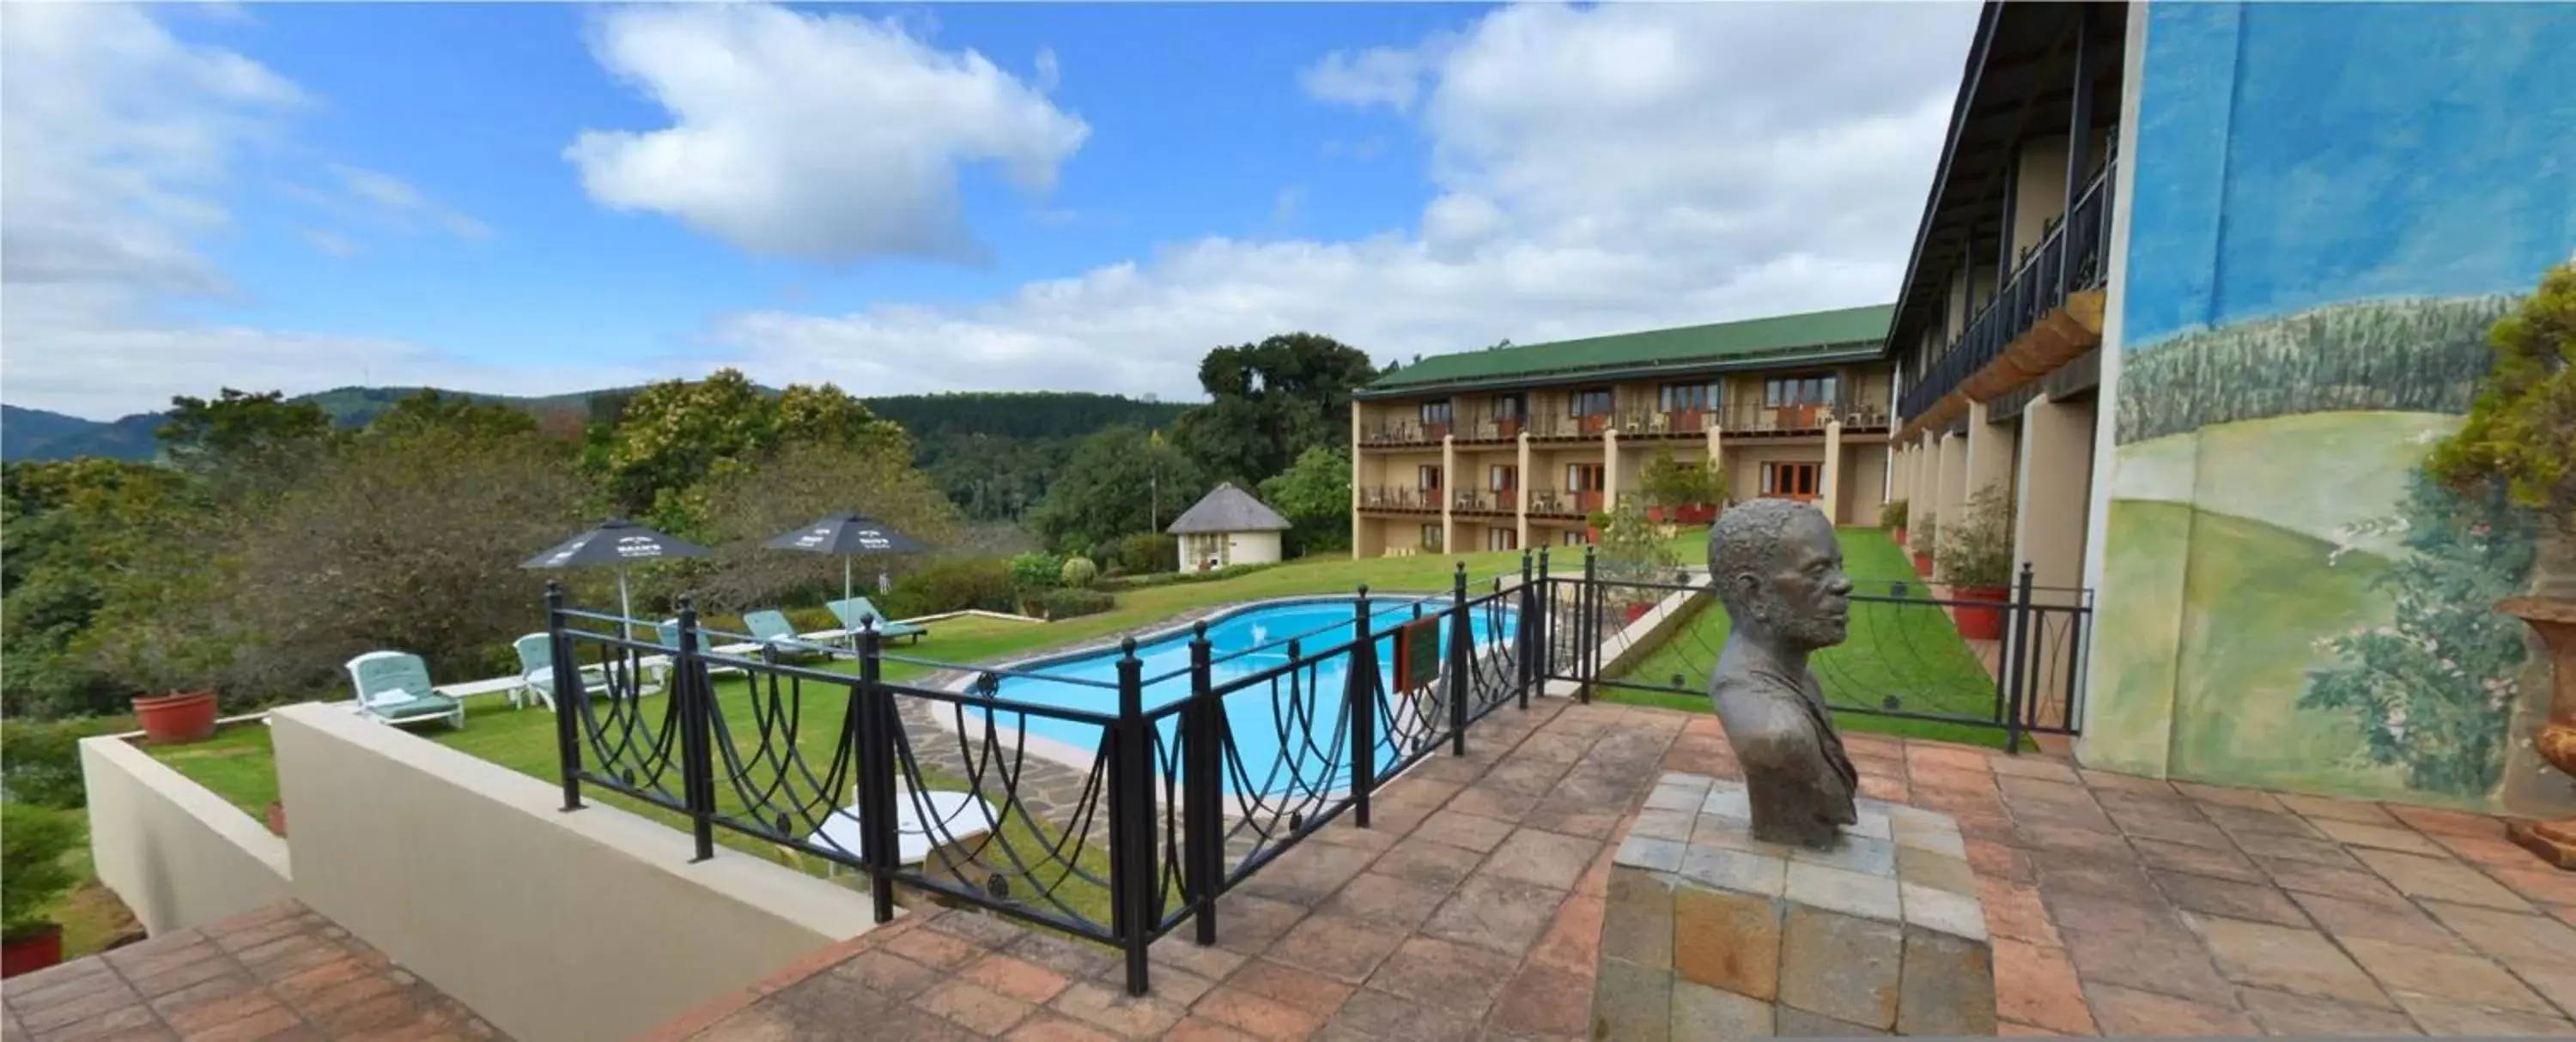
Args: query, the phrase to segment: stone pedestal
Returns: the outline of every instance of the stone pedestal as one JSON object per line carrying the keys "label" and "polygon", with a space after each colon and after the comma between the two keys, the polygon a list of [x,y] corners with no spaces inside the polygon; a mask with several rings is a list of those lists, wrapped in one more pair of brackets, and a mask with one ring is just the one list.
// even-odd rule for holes
{"label": "stone pedestal", "polygon": [[1867,799],[1836,850],[1814,851],[1757,841],[1751,836],[1749,802],[1743,784],[1676,772],[1665,775],[1615,854],[1601,941],[1590,1037],[1619,1042],[1676,1042],[1765,1036],[1992,1035],[1997,1030],[1993,962],[1976,881],[1955,821],[1935,812]]}

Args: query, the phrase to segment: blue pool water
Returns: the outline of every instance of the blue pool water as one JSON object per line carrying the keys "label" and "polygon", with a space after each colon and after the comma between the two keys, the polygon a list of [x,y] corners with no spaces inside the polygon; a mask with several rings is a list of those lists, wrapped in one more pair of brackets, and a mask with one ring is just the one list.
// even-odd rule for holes
{"label": "blue pool water", "polygon": [[[1322,749],[1346,747],[1348,722],[1342,704],[1350,656],[1344,652],[1297,671],[1294,692],[1286,679],[1257,682],[1224,698],[1237,761],[1228,768],[1225,791],[1282,792],[1315,784],[1324,771]],[[1353,598],[1328,598],[1256,606],[1207,621],[1216,687],[1287,665],[1291,637],[1309,658],[1352,641],[1355,603]],[[1018,671],[1045,675],[1004,677],[995,695],[1002,700],[1116,715],[1118,651],[1114,650],[1018,666]],[[1185,629],[1136,647],[1147,683],[1142,693],[1147,713],[1189,697],[1190,632]],[[1088,752],[1098,749],[1102,728],[1088,723],[1005,712],[998,723]],[[1394,655],[1392,629],[1415,615],[1414,601],[1375,597],[1371,604],[1381,681],[1391,679]],[[1481,649],[1512,636],[1515,621],[1510,610],[1469,609],[1472,644]],[[1396,750],[1382,725],[1377,762],[1390,763]],[[1347,784],[1347,754],[1328,778],[1333,789]],[[1178,713],[1159,722],[1169,749]],[[1422,614],[1437,612],[1447,600],[1423,603]],[[1066,677],[1108,686],[1064,682]],[[1404,699],[1389,697],[1388,704],[1403,705]],[[1298,751],[1283,757],[1283,745]]]}

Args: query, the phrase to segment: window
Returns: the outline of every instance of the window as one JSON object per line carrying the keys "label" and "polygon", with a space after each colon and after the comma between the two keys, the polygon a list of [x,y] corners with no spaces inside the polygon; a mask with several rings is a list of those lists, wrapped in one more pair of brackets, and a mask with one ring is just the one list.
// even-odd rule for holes
{"label": "window", "polygon": [[1561,544],[1569,547],[1584,545],[1584,532],[1573,530],[1562,531]]}
{"label": "window", "polygon": [[1488,490],[1496,492],[1509,492],[1517,489],[1517,465],[1498,465],[1489,466],[1489,477]]}
{"label": "window", "polygon": [[1760,495],[1767,497],[1810,499],[1817,495],[1820,467],[1817,463],[1766,463],[1762,464]]}
{"label": "window", "polygon": [[1420,404],[1419,411],[1420,422],[1426,425],[1446,425],[1452,422],[1452,404],[1448,399],[1434,402],[1424,402]]}
{"label": "window", "polygon": [[1442,479],[1441,468],[1437,465],[1424,464],[1417,467],[1417,488],[1426,491],[1436,491],[1442,488]]}
{"label": "window", "polygon": [[1717,384],[1695,383],[1691,384],[1667,384],[1661,388],[1661,410],[1667,412],[1707,411],[1716,407],[1719,400],[1719,388]]}
{"label": "window", "polygon": [[1606,388],[1575,391],[1570,396],[1570,415],[1577,417],[1606,416],[1613,412],[1612,391]]}
{"label": "window", "polygon": [[1442,547],[1442,531],[1441,526],[1427,524],[1420,527],[1420,547],[1436,551]]}
{"label": "window", "polygon": [[1766,381],[1765,394],[1765,407],[1776,408],[1830,404],[1836,396],[1838,378],[1830,374],[1799,377],[1773,378]]}
{"label": "window", "polygon": [[1516,530],[1511,528],[1489,527],[1487,530],[1486,549],[1490,551],[1504,551],[1518,549]]}
{"label": "window", "polygon": [[1493,415],[1498,420],[1513,420],[1521,418],[1526,413],[1526,402],[1524,394],[1497,395],[1493,400]]}
{"label": "window", "polygon": [[1600,464],[1587,464],[1578,463],[1567,465],[1567,490],[1574,492],[1599,492],[1605,489],[1605,467]]}

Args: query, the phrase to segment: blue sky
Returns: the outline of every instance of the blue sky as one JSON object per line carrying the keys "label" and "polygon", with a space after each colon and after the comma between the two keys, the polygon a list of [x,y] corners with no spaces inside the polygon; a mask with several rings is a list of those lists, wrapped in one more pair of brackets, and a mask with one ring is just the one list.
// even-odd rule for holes
{"label": "blue sky", "polygon": [[2352,299],[2527,292],[2545,268],[2576,256],[2576,60],[2576,21],[2554,4],[2326,6],[2180,6],[2156,9],[2151,18],[2141,98],[2139,198],[2133,212],[2124,337],[2132,350],[2194,328],[2283,314]]}
{"label": "blue sky", "polygon": [[503,4],[272,4],[235,8],[11,7],[5,57],[9,241],[0,392],[12,403],[107,417],[227,385],[306,391],[353,383],[416,383],[536,394],[741,367],[765,382],[832,380],[860,394],[977,389],[1083,389],[1189,397],[1205,350],[1299,328],[1343,338],[1386,360],[1481,346],[1886,301],[1901,270],[1974,13],[1969,5],[1041,5],[726,7]]}

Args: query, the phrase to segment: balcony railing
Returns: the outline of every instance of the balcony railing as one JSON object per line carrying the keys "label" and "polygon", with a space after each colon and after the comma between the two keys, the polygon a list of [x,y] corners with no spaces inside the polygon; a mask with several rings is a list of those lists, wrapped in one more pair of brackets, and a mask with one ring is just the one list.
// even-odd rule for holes
{"label": "balcony railing", "polygon": [[1448,495],[1453,511],[1461,513],[1516,514],[1518,507],[1518,491],[1513,489],[1493,490],[1479,490],[1472,489],[1454,491]]}
{"label": "balcony railing", "polygon": [[1602,508],[1604,493],[1597,491],[1567,491],[1551,488],[1532,488],[1530,492],[1529,515],[1536,517],[1581,517]]}
{"label": "balcony railing", "polygon": [[2063,222],[2048,230],[2038,244],[2026,252],[2009,280],[1971,320],[1962,334],[1902,395],[1898,414],[1908,418],[1921,416],[1966,380],[1994,362],[2012,344],[2077,292],[2101,287],[2107,280],[2107,247],[2110,235],[2116,163],[2106,163],[2104,170],[2087,189]]}
{"label": "balcony railing", "polygon": [[1799,435],[1823,433],[1829,421],[1839,420],[1846,432],[1861,430],[1883,430],[1890,426],[1888,411],[1882,403],[1839,398],[1828,402],[1775,405],[1756,402],[1726,403],[1714,409],[1688,410],[1637,410],[1620,413],[1618,425],[1622,438],[1703,437],[1713,425],[1724,435]]}
{"label": "balcony railing", "polygon": [[1360,510],[1441,512],[1442,490],[1405,487],[1361,487],[1359,500]]}

